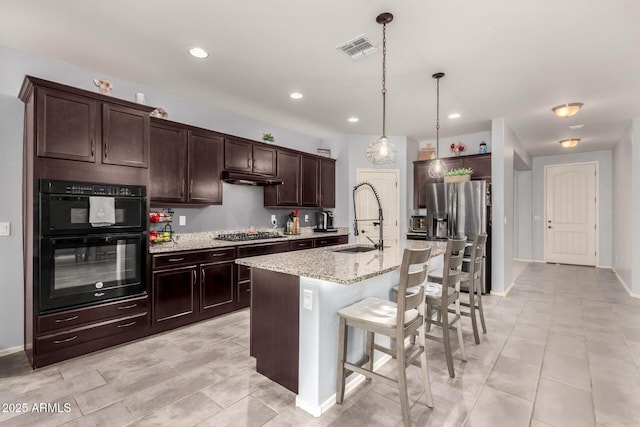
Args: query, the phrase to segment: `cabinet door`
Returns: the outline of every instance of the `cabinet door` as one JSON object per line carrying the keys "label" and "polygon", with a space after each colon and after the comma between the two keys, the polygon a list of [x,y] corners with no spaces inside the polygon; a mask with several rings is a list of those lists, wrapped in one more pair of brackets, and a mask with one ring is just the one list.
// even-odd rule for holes
{"label": "cabinet door", "polygon": [[300,154],[278,150],[277,159],[277,163],[278,177],[283,180],[283,184],[275,186],[264,187],[270,189],[275,189],[275,206],[289,206],[293,207],[300,206],[300,186],[301,158]]}
{"label": "cabinet door", "polygon": [[443,159],[449,171],[456,169],[467,167],[465,165],[465,161],[464,157],[453,157],[449,158]]}
{"label": "cabinet door", "polygon": [[187,317],[195,314],[197,310],[195,289],[196,283],[197,270],[196,266],[187,267],[157,272],[153,273],[153,324],[174,319]]}
{"label": "cabinet door", "polygon": [[224,139],[224,169],[245,172],[252,172],[252,164],[253,160],[252,155],[252,148],[253,144],[243,141],[228,139]]}
{"label": "cabinet door", "polygon": [[414,204],[414,208],[424,208],[426,205],[426,186],[428,183],[437,182],[429,176],[428,172],[431,161],[416,161],[414,164],[414,193],[413,198]]}
{"label": "cabinet door", "polygon": [[467,158],[467,162],[465,167],[471,168],[473,170],[472,179],[475,180],[491,180],[491,154],[483,154]]}
{"label": "cabinet door", "polygon": [[320,173],[319,168],[319,162],[317,158],[303,155],[301,158],[301,198],[302,206],[311,207],[315,207],[320,205],[319,182],[319,177]]}
{"label": "cabinet door", "polygon": [[37,88],[36,142],[37,156],[44,157],[91,162],[95,162],[96,156],[97,120],[97,101],[80,96],[48,89]]}
{"label": "cabinet door", "polygon": [[151,128],[150,167],[150,201],[176,203],[185,202],[185,184],[187,177],[186,171],[187,163],[187,131],[176,127],[152,124]]}
{"label": "cabinet door", "polygon": [[102,123],[103,145],[102,162],[108,164],[148,168],[148,156],[150,121],[149,113],[131,108],[122,106],[103,103],[103,119]]}
{"label": "cabinet door", "polygon": [[222,311],[230,305],[234,304],[235,288],[234,273],[234,262],[228,262],[224,263],[220,263],[204,264],[200,266],[200,313],[210,312],[214,315],[216,310]]}
{"label": "cabinet door", "polygon": [[188,201],[193,203],[222,204],[222,182],[220,178],[223,162],[223,139],[211,133],[191,131],[189,135],[188,152],[189,187],[188,196]]}
{"label": "cabinet door", "polygon": [[335,161],[328,159],[320,159],[320,206],[327,208],[335,208]]}
{"label": "cabinet door", "polygon": [[256,173],[267,176],[276,176],[276,148],[266,147],[262,145],[254,144],[253,147],[253,172]]}

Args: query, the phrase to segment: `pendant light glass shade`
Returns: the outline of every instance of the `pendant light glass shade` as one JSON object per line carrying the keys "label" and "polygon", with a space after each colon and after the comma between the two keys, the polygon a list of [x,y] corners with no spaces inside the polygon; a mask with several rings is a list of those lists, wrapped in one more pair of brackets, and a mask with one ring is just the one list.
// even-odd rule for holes
{"label": "pendant light glass shade", "polygon": [[[443,178],[447,172],[448,169],[445,163],[442,159],[437,158],[431,162],[429,166],[428,173],[431,178]],[[440,129],[439,120],[439,83],[441,78],[445,76],[445,73],[440,72],[432,75],[433,78],[437,80],[437,110],[436,133],[436,157],[438,157],[439,145],[439,127]]]}
{"label": "pendant light glass shade", "polygon": [[583,105],[583,103],[568,103],[570,104],[565,104],[554,107],[552,110],[557,117],[564,118],[571,117],[575,115],[579,112]]}
{"label": "pendant light glass shade", "polygon": [[376,22],[383,25],[383,58],[382,81],[383,110],[382,131],[382,136],[378,139],[368,144],[366,152],[367,158],[373,165],[381,165],[395,163],[396,151],[394,146],[389,140],[386,135],[386,24],[392,22],[394,16],[390,13],[382,13],[376,17]]}

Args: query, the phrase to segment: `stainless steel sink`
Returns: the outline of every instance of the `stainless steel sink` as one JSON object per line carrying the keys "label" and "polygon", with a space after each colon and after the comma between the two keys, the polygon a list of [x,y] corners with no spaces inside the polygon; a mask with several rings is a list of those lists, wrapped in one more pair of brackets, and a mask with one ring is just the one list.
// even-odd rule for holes
{"label": "stainless steel sink", "polygon": [[335,250],[332,252],[343,253],[359,253],[372,251],[377,249],[373,247],[369,246],[355,246],[357,247],[353,247]]}

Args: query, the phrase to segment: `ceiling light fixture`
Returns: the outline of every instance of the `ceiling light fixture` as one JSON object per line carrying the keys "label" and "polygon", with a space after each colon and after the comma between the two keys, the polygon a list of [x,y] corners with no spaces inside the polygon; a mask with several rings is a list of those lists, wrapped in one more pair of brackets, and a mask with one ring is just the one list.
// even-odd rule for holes
{"label": "ceiling light fixture", "polygon": [[190,49],[189,48],[189,53],[193,56],[197,58],[202,59],[209,57],[209,53],[203,49],[199,47],[194,47]]}
{"label": "ceiling light fixture", "polygon": [[461,114],[459,113],[453,113],[448,116],[449,119],[456,119],[461,117]]}
{"label": "ceiling light fixture", "polygon": [[359,122],[359,118],[357,117],[349,117],[348,120],[350,123],[355,123]]}
{"label": "ceiling light fixture", "polygon": [[292,99],[296,99],[297,100],[303,98],[303,94],[302,94],[298,92],[293,92],[295,93],[291,93],[290,96]]}
{"label": "ceiling light fixture", "polygon": [[[445,163],[441,159],[437,158],[430,163],[428,173],[430,177],[435,178],[443,178],[447,171],[447,167]],[[440,79],[445,76],[446,73],[440,72],[432,75],[432,78],[436,79],[437,83],[437,110],[436,133],[436,157],[438,156],[439,140],[439,99],[440,95],[439,86]]]}
{"label": "ceiling light fixture", "polygon": [[582,139],[577,138],[573,138],[571,139],[567,139],[559,141],[560,145],[564,148],[572,148],[577,146],[581,140]]}
{"label": "ceiling light fixture", "polygon": [[570,103],[568,104],[563,104],[555,107],[551,109],[557,117],[564,118],[571,117],[575,115],[579,112],[583,105],[583,103]]}
{"label": "ceiling light fixture", "polygon": [[376,22],[383,25],[383,50],[382,73],[382,97],[383,101],[382,106],[382,136],[375,141],[368,144],[366,152],[367,158],[372,164],[379,165],[389,164],[395,161],[396,150],[392,143],[389,141],[386,135],[386,24],[392,22],[394,16],[390,13],[382,13],[376,17]]}

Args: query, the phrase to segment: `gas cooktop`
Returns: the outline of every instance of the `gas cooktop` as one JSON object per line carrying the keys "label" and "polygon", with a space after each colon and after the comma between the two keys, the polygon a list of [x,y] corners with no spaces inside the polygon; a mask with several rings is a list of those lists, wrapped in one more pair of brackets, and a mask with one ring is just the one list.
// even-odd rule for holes
{"label": "gas cooktop", "polygon": [[232,241],[245,241],[265,239],[273,239],[285,237],[277,232],[271,232],[257,231],[259,232],[249,233],[244,232],[234,233],[220,234],[215,238],[219,240]]}

